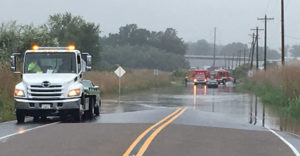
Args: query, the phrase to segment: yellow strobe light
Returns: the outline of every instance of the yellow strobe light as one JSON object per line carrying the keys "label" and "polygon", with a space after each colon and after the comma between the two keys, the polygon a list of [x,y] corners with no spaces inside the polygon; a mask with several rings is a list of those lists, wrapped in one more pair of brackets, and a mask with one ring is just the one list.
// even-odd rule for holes
{"label": "yellow strobe light", "polygon": [[39,50],[39,46],[37,45],[33,45],[32,48],[32,50]]}
{"label": "yellow strobe light", "polygon": [[75,50],[75,45],[68,45],[67,49],[70,50]]}

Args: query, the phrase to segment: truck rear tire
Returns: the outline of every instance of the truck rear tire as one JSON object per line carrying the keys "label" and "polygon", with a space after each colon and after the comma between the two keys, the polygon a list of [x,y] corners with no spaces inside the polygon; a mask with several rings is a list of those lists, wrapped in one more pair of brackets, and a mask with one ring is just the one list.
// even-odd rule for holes
{"label": "truck rear tire", "polygon": [[24,123],[25,119],[25,115],[24,111],[20,110],[17,109],[16,112],[17,123],[20,124],[20,123]]}
{"label": "truck rear tire", "polygon": [[86,119],[92,119],[94,117],[94,113],[95,99],[94,97],[89,97],[89,110],[85,111],[85,115],[84,115]]}
{"label": "truck rear tire", "polygon": [[94,107],[94,114],[97,116],[101,115],[100,114],[101,109],[100,111],[101,108],[101,100],[99,100],[99,105]]}

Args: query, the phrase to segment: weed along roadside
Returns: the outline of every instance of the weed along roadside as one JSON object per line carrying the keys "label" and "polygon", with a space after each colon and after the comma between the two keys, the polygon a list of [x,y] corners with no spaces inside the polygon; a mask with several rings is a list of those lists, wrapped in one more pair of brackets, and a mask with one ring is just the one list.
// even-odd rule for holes
{"label": "weed along roadside", "polygon": [[252,94],[259,96],[261,101],[282,117],[299,122],[300,116],[300,67],[298,62],[293,64],[289,64],[284,67],[276,67],[278,66],[270,67],[266,72],[262,71],[258,71],[254,72],[253,78],[245,78],[247,77],[242,78],[241,83],[237,86],[237,91],[244,92]]}
{"label": "weed along roadside", "polygon": [[[134,70],[126,69],[126,74],[122,77],[121,82],[121,86],[122,86],[121,90],[122,94],[130,93],[133,92],[146,89],[157,87],[163,87],[169,85],[172,79],[172,76],[170,72],[167,72],[159,71],[159,75],[155,76],[153,73],[153,70],[143,69],[136,69]],[[118,93],[118,78],[113,72],[109,71],[103,71],[99,72],[95,71],[92,71],[83,76],[85,77],[83,78],[91,79],[95,84],[100,86],[101,91],[103,96],[110,96],[117,95]]]}
{"label": "weed along roadside", "polygon": [[[176,79],[170,72],[166,72],[160,71],[158,75],[153,75],[153,70],[147,69],[126,69],[126,74],[122,78],[121,82],[122,84],[122,88],[121,90],[122,94],[134,93],[135,92],[152,88],[156,88],[163,87],[167,86],[171,84],[172,79]],[[15,119],[14,110],[13,94],[14,86],[21,80],[19,74],[14,74],[9,70],[8,66],[1,66],[0,71],[2,73],[0,76],[0,122],[8,121]],[[84,79],[88,79],[90,80],[100,87],[102,97],[109,98],[117,96],[118,92],[118,77],[111,71],[92,71],[84,74]]]}
{"label": "weed along roadside", "polygon": [[17,83],[17,82],[21,81],[20,75],[18,74],[13,74],[8,67],[8,65],[6,65],[0,64],[0,107],[0,122],[11,120],[15,119],[15,115],[13,114],[14,110],[14,104],[13,95],[14,87]]}

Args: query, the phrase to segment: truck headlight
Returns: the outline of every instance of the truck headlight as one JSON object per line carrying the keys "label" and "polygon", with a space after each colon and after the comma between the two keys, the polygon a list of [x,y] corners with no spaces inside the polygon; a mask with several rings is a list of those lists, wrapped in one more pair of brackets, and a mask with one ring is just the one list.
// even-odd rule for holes
{"label": "truck headlight", "polygon": [[79,96],[80,94],[80,89],[71,89],[70,91],[69,89],[68,96],[70,97]]}
{"label": "truck headlight", "polygon": [[24,91],[19,89],[15,89],[14,92],[14,96],[19,97],[24,97],[25,96]]}

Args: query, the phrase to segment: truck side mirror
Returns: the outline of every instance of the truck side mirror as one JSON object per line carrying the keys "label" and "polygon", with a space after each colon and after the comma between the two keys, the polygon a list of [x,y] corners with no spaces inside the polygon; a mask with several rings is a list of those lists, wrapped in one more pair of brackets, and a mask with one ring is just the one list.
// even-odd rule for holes
{"label": "truck side mirror", "polygon": [[11,71],[15,72],[16,70],[16,56],[12,55],[11,58]]}
{"label": "truck side mirror", "polygon": [[92,56],[91,55],[87,55],[87,66],[91,66],[92,64]]}
{"label": "truck side mirror", "polygon": [[86,70],[89,71],[93,68],[91,66],[92,64],[92,56],[91,55],[87,55],[87,63]]}
{"label": "truck side mirror", "polygon": [[86,71],[90,71],[92,69],[91,65],[92,67],[92,57],[93,56],[89,55],[89,53],[82,53],[82,54],[84,57],[82,58],[85,58],[86,55],[86,68],[85,69]]}
{"label": "truck side mirror", "polygon": [[17,70],[16,65],[17,57],[15,57],[21,54],[19,53],[13,53],[11,57],[11,71],[15,72]]}

